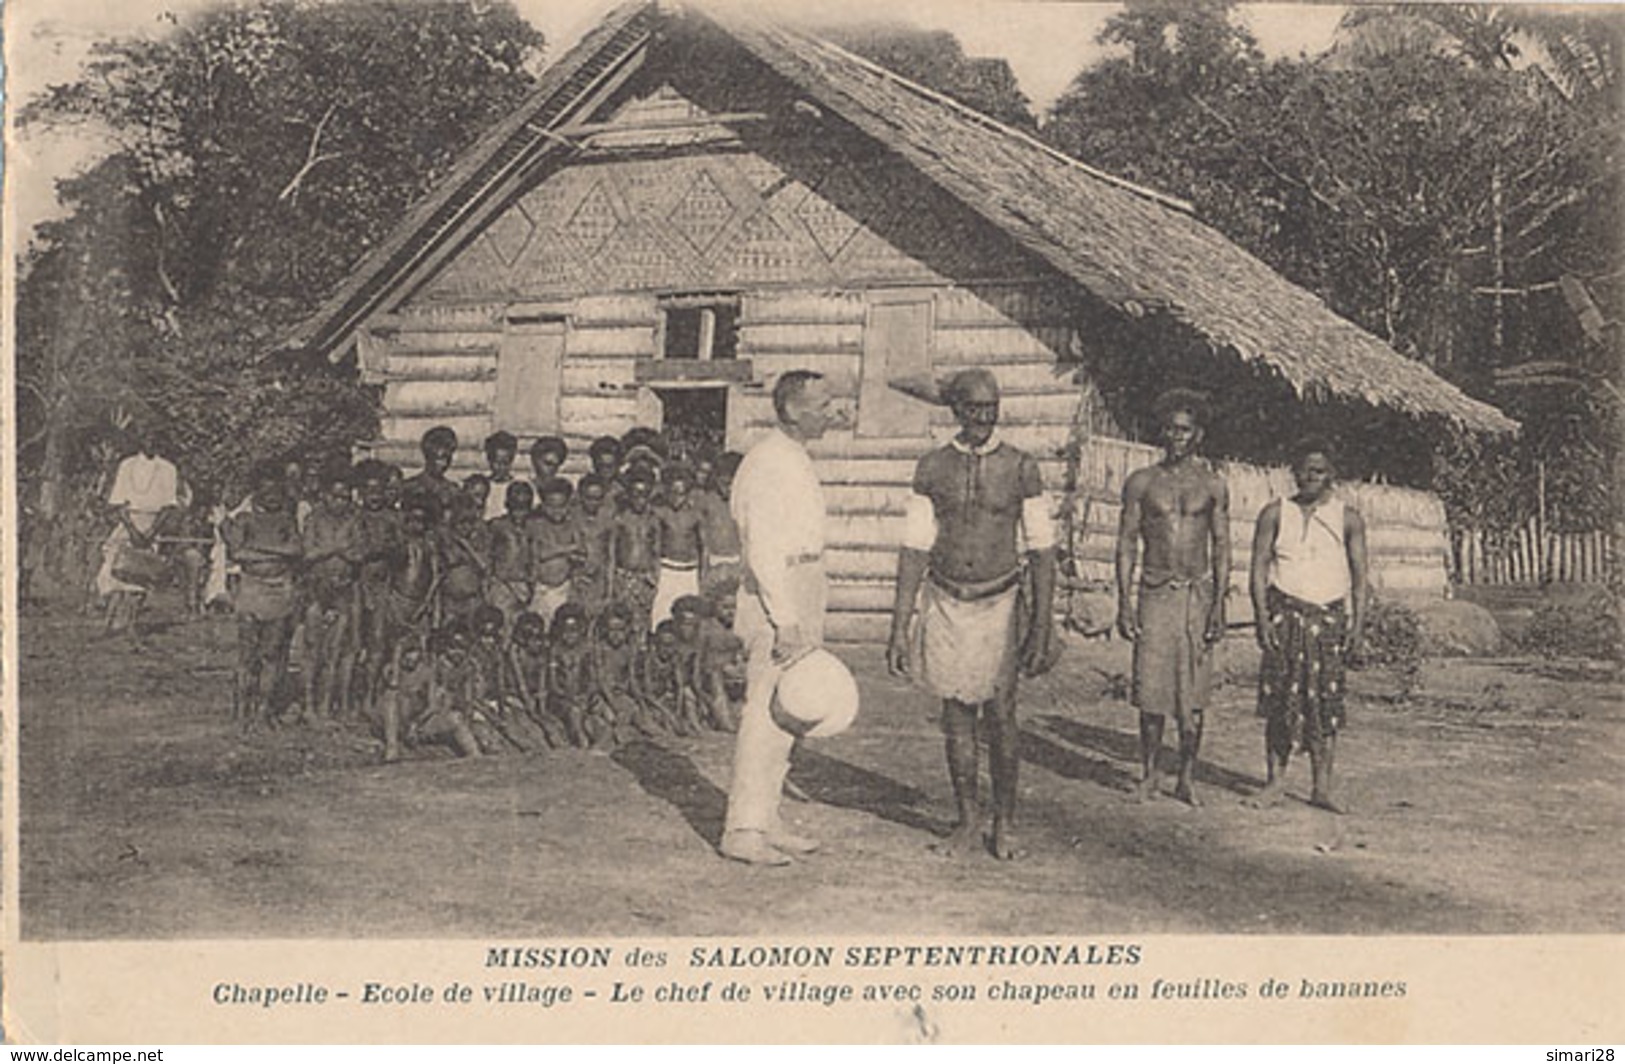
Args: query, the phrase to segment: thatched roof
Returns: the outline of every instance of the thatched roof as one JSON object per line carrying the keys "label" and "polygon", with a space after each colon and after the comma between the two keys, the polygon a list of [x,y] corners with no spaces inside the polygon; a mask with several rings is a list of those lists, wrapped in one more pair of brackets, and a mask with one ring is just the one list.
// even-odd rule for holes
{"label": "thatched roof", "polygon": [[[1272,370],[1305,399],[1352,399],[1418,416],[1440,416],[1477,431],[1513,432],[1518,425],[1493,407],[1474,399],[1347,320],[1172,201],[1073,161],[1035,140],[802,31],[731,11],[708,11],[685,16],[712,24],[807,96],[905,160],[972,210],[1099,299],[1135,316],[1160,310],[1205,338],[1214,351]],[[482,162],[509,152],[597,54],[625,41],[641,20],[671,18],[650,5],[621,8],[554,67],[521,112],[481,139],[458,170],[408,217],[392,239],[363,260],[353,278],[300,331],[296,344],[336,343],[335,319],[363,293],[390,282],[389,248],[438,235],[424,230],[461,197],[477,195]]]}

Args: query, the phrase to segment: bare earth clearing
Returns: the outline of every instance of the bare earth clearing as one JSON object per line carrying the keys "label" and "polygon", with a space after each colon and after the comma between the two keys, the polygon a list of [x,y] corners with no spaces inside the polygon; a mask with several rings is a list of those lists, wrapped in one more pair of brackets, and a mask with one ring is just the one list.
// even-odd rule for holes
{"label": "bare earth clearing", "polygon": [[1338,819],[1306,807],[1307,764],[1294,764],[1293,800],[1263,813],[1239,804],[1261,781],[1261,729],[1252,715],[1254,655],[1248,633],[1232,634],[1204,758],[1207,808],[1123,802],[1134,768],[1133,710],[1110,689],[1128,662],[1123,645],[1071,642],[1058,672],[1024,687],[1023,863],[1004,866],[982,855],[947,863],[926,848],[952,808],[932,701],[885,678],[877,648],[843,649],[864,690],[864,713],[848,735],[802,749],[792,776],[814,801],[787,805],[799,828],[826,841],[826,851],[785,870],[746,868],[715,856],[731,753],[730,735],[637,744],[608,755],[574,751],[462,763],[428,754],[395,767],[378,764],[380,745],[358,731],[290,728],[241,740],[226,720],[234,635],[231,619],[180,620],[171,603],[157,602],[146,652],[101,639],[93,621],[61,612],[25,614],[21,634],[21,906],[25,938],[607,936],[847,934],[1331,933],[1516,933],[1624,931],[1625,716],[1616,675],[1584,663],[1432,661],[1418,696],[1396,703],[1392,676],[1361,672],[1339,764],[1352,815]]}

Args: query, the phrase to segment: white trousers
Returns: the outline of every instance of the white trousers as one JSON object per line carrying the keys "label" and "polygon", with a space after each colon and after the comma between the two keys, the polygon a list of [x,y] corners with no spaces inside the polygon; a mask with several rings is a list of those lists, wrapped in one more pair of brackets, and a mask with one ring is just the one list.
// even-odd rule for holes
{"label": "white trousers", "polygon": [[[780,802],[796,736],[780,728],[771,717],[771,705],[782,670],[771,661],[776,632],[756,594],[741,586],[734,630],[746,647],[746,692],[737,739],[724,831],[777,831],[780,826]],[[790,570],[789,591],[806,636],[818,645],[823,643],[827,585],[823,566],[821,562],[798,565]]]}

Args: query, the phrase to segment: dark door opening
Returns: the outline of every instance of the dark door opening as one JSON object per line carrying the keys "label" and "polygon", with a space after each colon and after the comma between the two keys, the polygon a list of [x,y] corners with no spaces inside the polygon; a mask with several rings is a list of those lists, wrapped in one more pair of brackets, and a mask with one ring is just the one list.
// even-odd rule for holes
{"label": "dark door opening", "polygon": [[726,441],[728,389],[724,386],[714,387],[663,388],[655,391],[662,404],[662,425],[675,457],[685,461],[702,450],[717,454],[724,450]]}

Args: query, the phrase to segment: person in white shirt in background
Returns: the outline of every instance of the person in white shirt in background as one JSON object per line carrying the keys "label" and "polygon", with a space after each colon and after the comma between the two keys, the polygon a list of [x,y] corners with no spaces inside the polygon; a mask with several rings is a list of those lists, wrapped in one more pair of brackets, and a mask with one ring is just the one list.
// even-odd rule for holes
{"label": "person in white shirt in background", "polygon": [[726,819],[719,850],[723,856],[750,864],[783,865],[817,848],[817,842],[788,832],[780,817],[780,804],[796,736],[780,727],[770,713],[775,690],[785,668],[823,644],[827,586],[824,562],[825,505],[822,487],[805,445],[839,423],[828,384],[819,373],[792,369],[777,379],[772,394],[779,424],[749,450],[734,478],[730,506],[740,537],[745,577],[739,592],[735,631],[746,645],[747,689],[738,732]]}
{"label": "person in white shirt in background", "polygon": [[133,434],[136,450],[120,462],[106,501],[117,522],[103,546],[103,561],[97,577],[97,593],[108,600],[106,628],[111,633],[127,632],[137,637],[136,620],[149,589],[117,579],[113,574],[121,553],[132,548],[139,550],[152,550],[156,537],[190,504],[190,492],[173,463],[159,456],[150,432],[136,430]]}
{"label": "person in white shirt in background", "polygon": [[1329,443],[1312,437],[1295,445],[1293,469],[1298,491],[1293,497],[1269,502],[1257,517],[1251,559],[1251,593],[1261,651],[1258,715],[1264,718],[1268,775],[1266,786],[1246,803],[1260,808],[1280,801],[1293,748],[1300,745],[1310,756],[1312,775],[1311,805],[1338,814],[1345,810],[1333,797],[1333,765],[1337,733],[1344,721],[1345,663],[1357,651],[1362,638],[1367,587],[1366,525],[1358,511],[1334,494],[1334,461]]}

